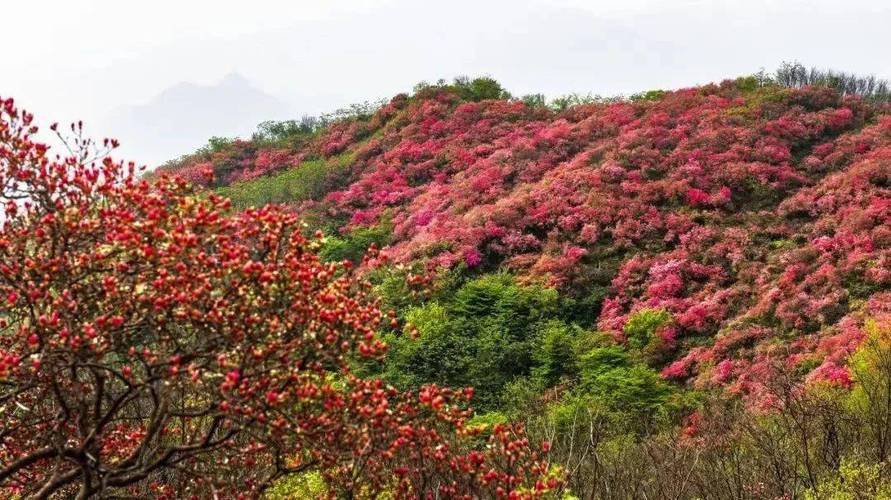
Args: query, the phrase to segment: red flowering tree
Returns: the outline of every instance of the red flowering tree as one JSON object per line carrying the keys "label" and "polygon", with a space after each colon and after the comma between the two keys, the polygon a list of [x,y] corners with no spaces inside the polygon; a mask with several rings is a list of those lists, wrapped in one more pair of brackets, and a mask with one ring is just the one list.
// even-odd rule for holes
{"label": "red flowering tree", "polygon": [[0,228],[0,491],[43,498],[58,494],[83,498],[98,496],[257,496],[281,476],[320,470],[331,492],[352,495],[388,491],[411,498],[424,493],[481,496],[538,496],[559,485],[544,457],[531,450],[520,429],[497,427],[487,447],[466,423],[470,393],[424,386],[419,393],[401,393],[378,382],[360,379],[349,373],[349,357],[379,358],[386,349],[374,333],[383,318],[365,284],[352,276],[348,265],[323,264],[314,253],[317,241],[301,237],[299,220],[292,212],[268,207],[233,214],[224,198],[194,193],[185,180],[163,176],[151,183],[135,176],[134,169],[103,156],[75,125],[70,157],[52,156],[47,146],[35,141],[31,115],[16,109],[11,100],[0,100],[0,197],[6,209]]}

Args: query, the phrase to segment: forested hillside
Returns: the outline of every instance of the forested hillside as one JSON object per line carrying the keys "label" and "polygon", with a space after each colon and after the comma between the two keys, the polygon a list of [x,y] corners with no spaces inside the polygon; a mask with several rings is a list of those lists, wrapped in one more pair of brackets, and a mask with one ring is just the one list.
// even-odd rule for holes
{"label": "forested hillside", "polygon": [[567,468],[572,494],[589,498],[675,497],[738,498],[818,495],[854,484],[883,491],[890,414],[876,403],[888,392],[891,297],[891,109],[883,82],[787,66],[773,76],[758,75],[672,91],[657,90],[618,99],[571,96],[549,102],[539,95],[515,98],[488,77],[422,86],[379,105],[358,106],[334,116],[264,124],[250,140],[213,139],[207,147],[161,168],[232,200],[237,208],[283,203],[303,220],[307,235],[321,230],[320,255],[330,261],[349,260],[360,268],[395,321],[377,332],[389,347],[384,363],[355,362],[357,370],[407,390],[431,382],[450,387],[474,386],[476,418],[481,423],[525,420],[534,439],[553,441],[555,461]]}

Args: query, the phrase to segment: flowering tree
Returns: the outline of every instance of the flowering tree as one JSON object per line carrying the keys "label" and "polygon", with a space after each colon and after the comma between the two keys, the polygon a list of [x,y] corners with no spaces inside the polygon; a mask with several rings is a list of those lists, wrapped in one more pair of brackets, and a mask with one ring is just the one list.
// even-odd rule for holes
{"label": "flowering tree", "polygon": [[319,470],[331,491],[351,495],[388,491],[412,497],[425,493],[483,496],[539,496],[560,484],[543,457],[531,449],[519,428],[495,427],[488,446],[480,447],[480,430],[465,426],[471,390],[454,391],[428,386],[415,393],[401,393],[375,380],[361,380],[349,372],[349,357],[379,358],[386,350],[374,332],[384,318],[364,283],[352,275],[349,264],[322,264],[314,252],[318,242],[301,236],[299,219],[291,212],[269,207],[232,213],[225,198],[194,193],[185,179],[162,176],[152,183],[137,178],[134,167],[110,160],[74,125],[69,157],[52,156],[47,146],[33,140],[37,130],[29,114],[16,109],[12,100],[0,100],[0,195],[6,211],[0,227],[0,490],[44,499],[56,493],[84,498],[102,495],[203,496],[256,496],[282,476]]}

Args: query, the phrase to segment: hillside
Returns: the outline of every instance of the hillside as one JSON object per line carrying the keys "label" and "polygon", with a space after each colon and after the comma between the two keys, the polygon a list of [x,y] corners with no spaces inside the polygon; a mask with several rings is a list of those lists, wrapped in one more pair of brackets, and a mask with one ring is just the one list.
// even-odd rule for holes
{"label": "hillside", "polygon": [[[624,100],[583,103],[559,111],[519,100],[506,100],[499,86],[431,86],[394,98],[372,114],[358,114],[321,129],[231,142],[180,160],[165,168],[199,181],[201,169],[213,168],[213,186],[241,207],[276,202],[291,204],[341,243],[387,244],[381,255],[419,270],[456,269],[468,277],[506,268],[524,283],[553,287],[574,304],[561,319],[609,333],[620,342],[644,345],[667,380],[750,391],[776,360],[813,378],[847,382],[844,358],[862,339],[862,319],[891,313],[891,190],[891,119],[889,107],[825,87],[791,88],[742,79],[669,92],[656,91]],[[628,338],[629,318],[643,310],[665,312],[664,324],[644,338]]]}
{"label": "hillside", "polygon": [[[478,419],[484,422],[524,420],[534,439],[555,441],[555,460],[567,468],[570,488],[585,498],[635,498],[644,495],[708,498],[770,498],[823,490],[823,478],[858,470],[860,462],[839,462],[846,452],[870,464],[884,462],[884,445],[865,445],[859,429],[891,431],[882,411],[862,402],[867,386],[874,403],[891,392],[891,366],[884,355],[891,311],[891,108],[882,82],[787,66],[771,78],[759,75],[673,91],[652,91],[618,100],[571,96],[546,104],[541,95],[514,99],[490,78],[418,86],[412,95],[398,95],[377,109],[361,106],[328,119],[265,124],[251,140],[219,141],[163,167],[230,198],[237,208],[283,202],[303,217],[308,232],[322,230],[321,256],[361,263],[384,305],[393,309],[394,327],[380,332],[390,349],[385,364],[361,367],[368,374],[408,389],[432,382],[452,387],[473,386]],[[663,485],[681,483],[680,476],[702,481],[670,492]]]}

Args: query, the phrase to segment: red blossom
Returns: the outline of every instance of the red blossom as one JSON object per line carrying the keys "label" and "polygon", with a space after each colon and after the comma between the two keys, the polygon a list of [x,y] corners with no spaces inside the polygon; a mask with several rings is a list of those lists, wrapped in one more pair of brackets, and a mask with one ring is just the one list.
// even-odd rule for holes
{"label": "red blossom", "polygon": [[[474,431],[466,426],[470,393],[429,386],[419,393],[398,391],[378,380],[359,379],[351,371],[350,358],[380,359],[387,350],[376,331],[389,316],[382,314],[368,284],[347,266],[322,262],[316,254],[317,241],[303,237],[301,219],[290,210],[272,206],[233,212],[227,199],[196,191],[188,179],[161,174],[151,180],[136,178],[135,169],[106,157],[79,133],[68,145],[75,155],[56,159],[45,145],[34,142],[30,115],[16,110],[10,99],[0,99],[0,199],[16,206],[0,223],[0,358],[0,400],[16,402],[0,406],[0,489],[9,495],[176,497],[257,497],[281,476],[319,470],[334,494],[390,492],[403,499],[427,495],[485,497],[529,491],[534,498],[560,486],[559,473],[527,442],[521,428],[509,426],[493,430],[485,452],[472,450]],[[496,471],[492,480],[482,481],[483,471]],[[240,142],[233,147],[244,153],[251,147]],[[394,470],[403,472],[394,484]]]}

